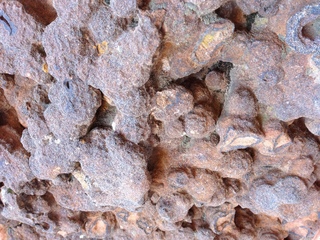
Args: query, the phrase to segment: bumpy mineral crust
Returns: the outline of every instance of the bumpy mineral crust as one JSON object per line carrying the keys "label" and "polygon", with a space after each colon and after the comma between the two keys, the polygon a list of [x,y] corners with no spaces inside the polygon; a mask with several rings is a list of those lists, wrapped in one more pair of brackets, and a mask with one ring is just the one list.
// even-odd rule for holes
{"label": "bumpy mineral crust", "polygon": [[0,240],[74,239],[191,240],[252,240],[257,239],[320,240],[320,0],[13,0],[0,0]]}

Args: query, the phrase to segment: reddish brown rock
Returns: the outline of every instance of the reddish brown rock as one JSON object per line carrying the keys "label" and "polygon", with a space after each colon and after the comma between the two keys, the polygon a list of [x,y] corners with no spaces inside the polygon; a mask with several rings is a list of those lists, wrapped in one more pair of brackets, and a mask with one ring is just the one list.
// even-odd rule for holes
{"label": "reddish brown rock", "polygon": [[137,1],[135,0],[128,0],[124,1],[116,0],[111,0],[110,3],[111,8],[114,14],[120,17],[129,17],[134,14],[137,8]]}
{"label": "reddish brown rock", "polygon": [[166,122],[170,122],[177,119],[181,116],[187,113],[192,110],[193,106],[193,97],[189,91],[181,86],[177,86],[172,89],[165,90],[157,93],[155,97],[155,104],[153,112],[153,116],[158,120]]}
{"label": "reddish brown rock", "polygon": [[44,112],[44,117],[51,132],[56,136],[57,140],[76,140],[85,135],[86,134],[98,108],[101,104],[101,95],[99,91],[88,86],[79,79],[75,79],[71,81],[67,80],[63,82],[59,82],[51,87],[48,95],[50,103]]}
{"label": "reddish brown rock", "polygon": [[166,135],[170,138],[178,138],[182,137],[185,133],[184,125],[182,121],[178,119],[172,121],[164,124],[166,125],[164,126]]}
{"label": "reddish brown rock", "polygon": [[212,1],[213,2],[209,1],[210,2],[203,0],[186,0],[186,6],[194,11],[196,11],[199,15],[203,15],[208,14],[216,10],[217,9],[226,2],[227,2],[226,0]]}
{"label": "reddish brown rock", "polygon": [[309,131],[313,134],[319,136],[320,134],[320,122],[319,120],[305,119],[305,124]]}
{"label": "reddish brown rock", "polygon": [[34,17],[36,20],[44,25],[47,25],[54,21],[57,16],[57,12],[53,6],[53,0],[43,0],[45,1],[39,0],[32,1],[30,0],[19,0],[19,1],[24,7],[27,13]]}
{"label": "reddish brown rock", "polygon": [[195,199],[196,204],[201,206],[203,204],[217,206],[215,205],[219,205],[225,201],[224,194],[225,196],[225,187],[220,176],[216,173],[201,169],[196,169],[192,171],[193,177],[189,181],[185,188],[190,195]]}
{"label": "reddish brown rock", "polygon": [[140,142],[147,140],[151,132],[148,122],[148,118],[146,116],[142,116],[137,118],[131,116],[127,116],[120,113],[116,115],[113,123],[112,126],[114,130],[122,134],[128,140],[137,144]]}
{"label": "reddish brown rock", "polygon": [[246,148],[251,147],[259,143],[262,139],[262,135],[257,117],[257,111],[256,101],[254,97],[250,91],[246,89],[241,87],[237,88],[233,89],[231,88],[227,96],[228,98],[217,124],[217,132],[220,136],[219,148],[224,152],[237,149],[242,149]]}
{"label": "reddish brown rock", "polygon": [[[132,103],[141,102],[145,100],[145,96],[134,96],[133,91],[142,86],[147,82],[151,70],[152,58],[159,43],[158,33],[148,17],[143,13],[137,12],[137,25],[128,23],[123,27],[120,19],[116,20],[112,20],[115,16],[112,15],[110,8],[101,3],[90,2],[73,8],[69,3],[65,5],[67,7],[57,9],[58,17],[54,22],[47,27],[44,33],[44,46],[48,55],[47,58],[49,72],[61,82],[74,77],[78,77],[83,81],[102,91],[102,93],[112,100],[122,113],[130,115],[139,115],[143,105],[139,104],[136,110],[127,108],[123,102],[128,98],[132,98]],[[125,10],[123,7],[130,7],[121,1],[113,1],[111,5],[120,11]],[[83,13],[75,24],[72,19],[72,15],[68,15],[68,11],[75,13]],[[74,50],[68,49],[64,49],[60,42],[64,42]],[[65,23],[69,23],[67,28],[61,28]],[[60,36],[58,40],[53,36]],[[114,4],[119,4],[116,8]],[[59,54],[63,51],[63,55]],[[107,80],[104,76],[108,76]]]}
{"label": "reddish brown rock", "polygon": [[285,228],[289,233],[289,237],[293,239],[304,239],[302,238],[318,239],[319,237],[319,228],[318,217],[316,213],[311,214],[311,215],[304,218],[298,219],[296,221],[290,222],[285,224]]}
{"label": "reddish brown rock", "polygon": [[8,239],[7,230],[5,227],[6,226],[0,225],[0,238],[4,240],[7,240]]}
{"label": "reddish brown rock", "polygon": [[203,212],[204,216],[203,216],[206,221],[207,222],[208,222],[212,231],[217,234],[228,233],[228,231],[232,229],[234,224],[229,220],[234,218],[235,211],[232,205],[227,203],[226,203],[216,207],[211,207],[205,208]]}
{"label": "reddish brown rock", "polygon": [[103,214],[99,213],[88,213],[85,217],[85,227],[87,234],[87,236],[94,238],[94,237],[99,238],[105,237],[111,234],[111,233],[114,229],[116,224],[116,219],[114,215],[110,212],[107,212]]}
{"label": "reddish brown rock", "polygon": [[265,1],[257,0],[237,0],[237,3],[242,10],[247,15],[257,12],[261,15],[264,16],[271,16],[276,15],[277,12],[279,7],[278,4],[282,1],[280,0],[269,0]]}
{"label": "reddish brown rock", "polygon": [[233,178],[240,179],[246,175],[247,173],[251,171],[253,163],[253,160],[249,153],[245,152],[247,151],[243,151],[237,150],[239,151],[231,151],[225,154],[220,160],[221,161],[215,161],[215,169],[221,173],[223,177]]}
{"label": "reddish brown rock", "polygon": [[224,78],[222,74],[214,71],[212,71],[208,73],[205,79],[205,82],[208,88],[215,91],[223,91],[225,92],[227,88],[228,84],[226,80]]}
{"label": "reddish brown rock", "polygon": [[319,107],[320,60],[319,47],[320,6],[318,0],[215,0],[123,0],[76,1],[64,0],[0,0],[0,239],[211,239],[319,239],[320,188]]}
{"label": "reddish brown rock", "polygon": [[243,238],[249,237],[255,239],[253,238],[266,239],[284,239],[288,234],[283,229],[280,222],[273,218],[266,215],[256,215],[252,213],[249,209],[243,209],[237,206],[236,210],[235,221],[236,226],[240,229],[239,235]]}
{"label": "reddish brown rock", "polygon": [[42,116],[43,111],[44,111],[49,103],[48,94],[48,86],[44,84],[38,84],[31,79],[23,77],[19,75],[14,76],[3,74],[1,78],[2,78],[2,82],[5,96],[8,101],[15,109],[20,122],[24,127],[28,127],[28,122],[33,119],[40,115]]}
{"label": "reddish brown rock", "polygon": [[[311,201],[315,201],[313,194],[315,194],[311,188],[308,193],[308,189],[304,182],[297,177],[288,176],[281,179],[257,179],[252,185],[248,193],[251,196],[249,201],[253,205],[249,208],[257,213],[265,212],[269,215],[277,217],[278,216],[285,219],[290,219],[294,216],[298,217],[302,217],[309,214],[310,208],[306,207],[299,206],[304,200],[306,203],[306,198],[309,193],[309,198]],[[293,208],[299,209],[299,212],[292,213]],[[244,204],[241,200],[241,206],[246,207],[248,202]],[[273,176],[276,178],[276,175]]]}
{"label": "reddish brown rock", "polygon": [[206,137],[215,130],[215,115],[214,113],[207,110],[203,107],[200,105],[196,106],[195,106],[193,110],[186,115],[184,119],[184,128],[187,136],[191,137],[192,138],[201,138]]}
{"label": "reddish brown rock", "polygon": [[278,121],[280,120],[270,119],[264,119],[262,123],[262,129],[264,133],[264,137],[263,140],[257,147],[259,150],[259,152],[265,155],[273,155],[280,151],[284,148],[291,144],[291,139],[288,133],[287,127],[285,123]]}
{"label": "reddish brown rock", "polygon": [[[163,50],[159,57],[157,65],[159,66],[157,70],[161,76],[163,75],[173,79],[181,78],[197,72],[202,68],[210,64],[216,56],[224,42],[230,38],[235,26],[228,20],[217,17],[212,11],[218,8],[218,2],[225,2],[221,1],[208,2],[204,1],[188,1],[180,2],[175,0],[165,1],[152,1],[150,4],[153,10],[160,8],[166,10],[166,14],[163,26],[166,36],[163,46]],[[197,16],[206,13],[210,13],[208,19],[202,20]]]}
{"label": "reddish brown rock", "polygon": [[161,218],[165,220],[166,221],[175,223],[184,219],[192,205],[192,203],[188,197],[184,195],[180,194],[175,194],[173,195],[165,196],[159,199],[159,200],[156,206],[157,206],[157,211]]}
{"label": "reddish brown rock", "polygon": [[[81,157],[80,161],[82,169],[88,180],[92,182],[94,188],[99,188],[104,199],[103,206],[117,206],[132,210],[142,205],[144,201],[143,199],[144,195],[149,189],[149,183],[146,171],[146,162],[144,154],[139,147],[129,142],[122,140],[120,136],[118,136],[110,131],[101,129],[96,129],[91,131],[84,140],[84,144],[80,145],[81,151]],[[83,185],[84,190],[90,192],[92,187]]]}
{"label": "reddish brown rock", "polygon": [[29,166],[28,161],[28,154],[21,144],[20,140],[21,134],[23,129],[19,123],[17,115],[15,110],[9,104],[7,100],[4,95],[4,92],[0,88],[0,154],[0,178],[2,182],[6,184],[7,187],[16,190],[14,191],[19,191],[19,186],[24,183],[30,181],[34,177]]}
{"label": "reddish brown rock", "polygon": [[49,81],[49,76],[45,68],[46,64],[45,55],[41,41],[41,35],[43,31],[43,25],[35,21],[24,9],[22,4],[17,1],[2,1],[0,7],[0,14],[3,24],[1,24],[1,33],[2,37],[0,41],[1,52],[0,55],[3,60],[0,65],[1,73],[14,74],[18,74],[26,77],[31,78],[40,83]]}

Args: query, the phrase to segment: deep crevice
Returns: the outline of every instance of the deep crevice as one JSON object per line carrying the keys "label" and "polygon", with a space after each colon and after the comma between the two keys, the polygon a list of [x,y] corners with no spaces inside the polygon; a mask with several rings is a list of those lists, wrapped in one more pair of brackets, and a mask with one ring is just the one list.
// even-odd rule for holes
{"label": "deep crevice", "polygon": [[9,151],[14,151],[20,148],[22,148],[22,145],[20,141],[20,138],[24,129],[19,120],[18,115],[14,107],[13,108],[7,100],[4,94],[4,90],[0,87],[0,125],[1,129],[0,140],[2,140],[7,144]]}
{"label": "deep crevice", "polygon": [[222,18],[227,19],[234,23],[235,27],[235,31],[241,31],[250,32],[252,28],[252,26],[258,13],[253,13],[249,15],[245,15],[241,8],[239,7],[235,1],[229,1],[216,10],[215,12],[218,16]]}
{"label": "deep crevice", "polygon": [[235,1],[229,1],[216,10],[215,12],[218,16],[222,18],[227,19],[234,23],[235,27],[235,30],[242,31],[246,30],[246,19],[245,15],[241,9],[236,3]]}
{"label": "deep crevice", "polygon": [[[4,206],[3,201],[2,203],[1,195],[0,198],[0,212],[1,212]],[[1,189],[4,185],[4,183],[2,182],[0,182],[0,192],[1,194]]]}
{"label": "deep crevice", "polygon": [[139,9],[144,11],[149,9],[149,5],[151,1],[152,0],[138,0],[137,3]]}
{"label": "deep crevice", "polygon": [[95,128],[105,128],[112,127],[112,124],[117,113],[117,111],[116,107],[109,104],[106,98],[100,90],[102,98],[102,103],[100,107],[98,109],[95,116],[93,121],[88,129],[88,132]]}
{"label": "deep crevice", "polygon": [[230,78],[230,72],[233,67],[233,64],[230,62],[226,62],[220,61],[214,64],[209,68],[211,72],[212,71],[215,71],[225,74],[226,79],[228,80],[228,84],[230,84],[231,79]]}
{"label": "deep crevice", "polygon": [[59,178],[62,182],[67,183],[68,183],[73,181],[73,177],[72,173],[67,173],[69,174],[60,174],[56,177]]}

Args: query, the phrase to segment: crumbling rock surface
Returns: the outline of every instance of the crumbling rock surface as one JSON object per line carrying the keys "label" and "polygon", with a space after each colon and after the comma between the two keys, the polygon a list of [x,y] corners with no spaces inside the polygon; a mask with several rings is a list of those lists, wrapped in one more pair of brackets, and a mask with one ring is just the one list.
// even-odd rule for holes
{"label": "crumbling rock surface", "polygon": [[226,239],[284,239],[288,240],[309,239],[320,239],[320,33],[320,5],[319,0],[60,0],[0,0],[0,239],[172,239],[213,240]]}

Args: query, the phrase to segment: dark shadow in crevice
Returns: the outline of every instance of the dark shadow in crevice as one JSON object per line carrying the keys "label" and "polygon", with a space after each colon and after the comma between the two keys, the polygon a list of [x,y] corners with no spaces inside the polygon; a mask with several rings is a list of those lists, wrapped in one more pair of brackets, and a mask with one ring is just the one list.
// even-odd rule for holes
{"label": "dark shadow in crevice", "polygon": [[308,23],[302,28],[301,32],[303,37],[308,39],[312,41],[318,41],[320,44],[320,17],[319,17],[313,21]]}
{"label": "dark shadow in crevice", "polygon": [[218,16],[222,18],[227,19],[234,23],[235,27],[235,31],[241,31],[250,32],[253,24],[258,13],[253,13],[249,15],[245,15],[242,10],[237,4],[235,1],[229,1],[216,10],[215,12]]}
{"label": "dark shadow in crevice", "polygon": [[11,88],[15,85],[15,81],[14,77],[16,76],[12,75],[3,73],[1,74],[0,75],[0,92],[3,90],[1,89],[6,90]]}
{"label": "dark shadow in crevice", "polygon": [[72,174],[73,173],[70,173],[66,174],[59,174],[57,177],[60,181],[64,183],[68,183],[73,182],[74,178]]}
{"label": "dark shadow in crevice", "polygon": [[110,0],[101,0],[102,4],[108,6],[110,5]]}
{"label": "dark shadow in crevice", "polygon": [[249,32],[251,31],[253,23],[255,22],[256,16],[259,14],[257,13],[253,13],[251,14],[246,16],[247,21],[246,24],[246,31]]}
{"label": "dark shadow in crevice", "polygon": [[[1,212],[4,206],[4,205],[2,201],[0,196],[0,212]],[[4,183],[2,182],[0,182],[0,192],[1,190],[1,189],[4,185]]]}
{"label": "dark shadow in crevice", "polygon": [[213,98],[215,101],[215,106],[217,109],[217,115],[219,118],[221,114],[223,109],[229,87],[231,83],[230,72],[233,67],[233,63],[229,62],[218,61],[209,68],[209,72],[216,72],[218,76],[219,74],[218,80],[220,78],[218,85],[222,84],[221,85],[222,87],[223,88],[212,91]]}
{"label": "dark shadow in crevice", "polygon": [[174,44],[169,41],[168,42],[165,38],[165,34],[166,36],[165,30],[163,27],[163,21],[162,23],[156,26],[158,30],[161,41],[154,55],[153,56],[152,63],[153,63],[151,72],[149,80],[145,85],[147,90],[151,96],[154,94],[150,93],[154,90],[154,91],[158,91],[163,89],[170,85],[172,81],[171,77],[170,77],[165,73],[164,73],[162,69],[163,61],[167,56],[170,56],[171,52],[174,48]]}
{"label": "dark shadow in crevice", "polygon": [[34,213],[35,211],[33,204],[36,201],[37,197],[36,195],[30,195],[23,193],[17,196],[17,203],[19,207],[19,208],[28,213]]}
{"label": "dark shadow in crevice", "polygon": [[303,136],[306,138],[312,139],[313,140],[319,144],[320,143],[318,137],[312,134],[307,127],[306,127],[304,118],[299,118],[295,120],[294,119],[293,123],[289,124],[288,129],[288,133],[292,140],[293,139],[296,137],[300,137]]}
{"label": "dark shadow in crevice", "polygon": [[167,160],[167,156],[168,154],[166,150],[160,147],[154,147],[153,150],[152,154],[148,160],[147,167],[147,168],[149,172],[153,172],[156,178],[159,176],[161,176],[161,173],[163,173],[166,165],[168,164]]}
{"label": "dark shadow in crevice", "polygon": [[87,221],[87,212],[74,212],[73,215],[69,216],[68,217],[69,221],[78,225],[82,227],[83,228],[85,228],[85,225]]}
{"label": "dark shadow in crevice", "polygon": [[223,73],[227,80],[228,80],[228,84],[230,84],[231,79],[230,78],[230,72],[233,67],[233,64],[230,62],[226,62],[220,61],[212,65],[209,69],[210,71],[214,71],[218,72]]}
{"label": "dark shadow in crevice", "polygon": [[57,18],[57,13],[55,9],[52,4],[52,0],[18,0],[24,7],[27,13],[34,17],[35,19],[36,20],[46,26],[50,24],[52,22]]}
{"label": "dark shadow in crevice", "polygon": [[250,210],[246,208],[242,208],[239,206],[238,206],[234,209],[236,210],[234,220],[236,226],[241,230],[246,229],[250,230],[255,228],[256,221],[256,217]]}
{"label": "dark shadow in crevice", "polygon": [[217,114],[219,114],[221,110],[220,108],[221,108],[219,103],[216,98],[214,93],[211,92],[205,83],[204,79],[203,79],[196,77],[191,77],[187,79],[181,84],[183,86],[191,92],[194,98],[194,106],[196,106],[200,105],[204,108],[210,112]]}
{"label": "dark shadow in crevice", "polygon": [[124,31],[129,31],[130,29],[133,30],[138,26],[139,22],[139,19],[137,14],[136,16],[134,16],[126,18],[119,18],[117,21],[118,24],[120,29],[122,29]]}
{"label": "dark shadow in crevice", "polygon": [[102,98],[102,103],[100,107],[99,107],[91,124],[89,128],[88,127],[88,132],[95,128],[112,128],[112,124],[117,113],[117,111],[116,107],[109,104],[106,98],[100,90]]}
{"label": "dark shadow in crevice", "polygon": [[[42,44],[42,43],[38,42],[40,43],[33,43],[31,47],[31,50],[30,55],[34,58],[36,62],[44,62],[46,57],[47,56],[44,48]],[[48,79],[49,81],[49,76]]]}
{"label": "dark shadow in crevice", "polygon": [[149,9],[149,5],[151,1],[152,0],[137,0],[137,4],[139,9],[144,11]]}
{"label": "dark shadow in crevice", "polygon": [[234,23],[235,27],[235,30],[242,31],[246,30],[246,17],[242,10],[241,9],[236,3],[235,1],[229,1],[216,10],[215,12],[218,16],[222,18],[227,19]]}
{"label": "dark shadow in crevice", "polygon": [[20,123],[16,110],[10,105],[5,96],[2,88],[0,88],[0,132],[1,132],[0,136],[0,140],[3,140],[7,145],[7,149],[11,152],[16,150],[22,148],[22,145],[20,141],[20,138],[24,129],[24,128]]}
{"label": "dark shadow in crevice", "polygon": [[20,187],[20,192],[31,195],[42,195],[43,193],[44,192],[48,190],[50,186],[50,182],[46,180],[40,180],[36,178],[34,178],[34,179],[26,183]]}

